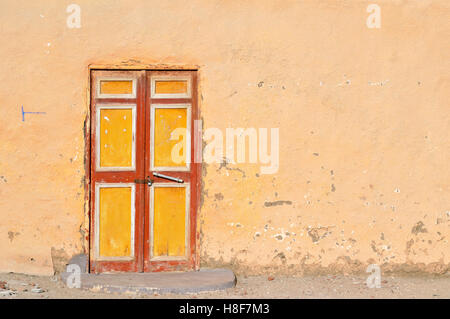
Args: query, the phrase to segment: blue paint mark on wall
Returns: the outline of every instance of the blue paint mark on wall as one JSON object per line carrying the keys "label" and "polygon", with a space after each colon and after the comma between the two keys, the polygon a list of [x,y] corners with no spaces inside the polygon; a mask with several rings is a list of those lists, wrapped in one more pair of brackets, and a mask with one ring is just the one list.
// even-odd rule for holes
{"label": "blue paint mark on wall", "polygon": [[46,112],[25,112],[22,104],[22,120],[24,123],[25,119],[25,114],[46,114]]}

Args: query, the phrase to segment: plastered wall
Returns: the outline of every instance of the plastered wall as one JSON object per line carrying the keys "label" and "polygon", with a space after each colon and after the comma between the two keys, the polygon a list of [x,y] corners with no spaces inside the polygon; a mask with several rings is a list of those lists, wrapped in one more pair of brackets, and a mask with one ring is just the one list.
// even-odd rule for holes
{"label": "plastered wall", "polygon": [[160,67],[195,67],[199,69],[200,108],[204,128],[280,128],[280,165],[277,174],[261,175],[259,164],[204,164],[202,202],[198,222],[200,235],[199,252],[202,266],[229,266],[239,273],[260,273],[309,274],[364,271],[369,263],[380,264],[382,271],[444,273],[449,270],[450,183],[449,102],[449,2],[445,0],[373,1],[381,7],[381,28],[370,29],[366,26],[368,0],[186,1],[101,1],[75,0],[81,9],[81,28],[69,29],[66,23],[68,1],[44,0],[30,1],[4,0],[0,3],[0,266],[0,272],[16,272],[48,275],[60,270],[71,256],[86,251],[89,233],[85,181],[85,123],[89,108],[89,65],[121,68]]}

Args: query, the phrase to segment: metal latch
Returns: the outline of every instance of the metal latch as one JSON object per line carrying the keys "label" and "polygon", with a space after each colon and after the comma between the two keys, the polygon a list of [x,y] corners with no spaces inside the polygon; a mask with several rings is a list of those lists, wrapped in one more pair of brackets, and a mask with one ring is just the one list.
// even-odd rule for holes
{"label": "metal latch", "polygon": [[137,184],[148,184],[146,185],[151,186],[153,183],[153,181],[148,175],[146,179],[136,179],[133,181]]}

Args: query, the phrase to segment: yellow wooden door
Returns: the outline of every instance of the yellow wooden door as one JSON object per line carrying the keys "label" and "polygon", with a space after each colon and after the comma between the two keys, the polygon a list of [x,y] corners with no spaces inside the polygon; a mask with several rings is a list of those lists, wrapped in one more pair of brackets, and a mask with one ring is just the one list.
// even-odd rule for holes
{"label": "yellow wooden door", "polygon": [[147,174],[152,180],[152,185],[149,190],[148,212],[149,222],[146,239],[147,243],[144,265],[144,271],[172,270],[177,269],[191,269],[195,267],[195,257],[193,253],[195,249],[195,202],[197,194],[197,175],[198,163],[193,163],[193,157],[194,147],[192,129],[194,120],[197,116],[195,90],[195,72],[160,72],[150,72],[147,76],[147,81],[150,85],[148,121],[148,149]]}

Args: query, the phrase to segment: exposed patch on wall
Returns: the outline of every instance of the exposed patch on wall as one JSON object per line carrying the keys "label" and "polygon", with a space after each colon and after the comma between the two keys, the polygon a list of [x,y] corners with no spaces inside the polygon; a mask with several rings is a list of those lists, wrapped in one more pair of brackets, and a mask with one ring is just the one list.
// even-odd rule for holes
{"label": "exposed patch on wall", "polygon": [[418,223],[414,225],[411,231],[411,233],[416,235],[420,233],[426,233],[428,232],[426,228],[424,227],[424,223],[421,221],[418,222]]}
{"label": "exposed patch on wall", "polygon": [[277,255],[275,255],[273,259],[276,260],[276,259],[280,259],[282,263],[282,264],[286,264],[286,259],[287,261],[285,254],[282,252],[278,253]]}
{"label": "exposed patch on wall", "polygon": [[410,252],[411,248],[414,243],[414,239],[409,240],[406,244],[406,254],[408,255]]}
{"label": "exposed patch on wall", "polygon": [[311,238],[314,243],[316,243],[320,241],[322,239],[326,237],[332,233],[333,232],[329,231],[329,227],[318,227],[316,228],[309,228],[307,232],[308,232],[308,234]]}
{"label": "exposed patch on wall", "polygon": [[54,246],[51,249],[51,257],[53,266],[54,274],[58,274],[63,272],[66,270],[66,266],[70,258],[63,248],[57,250]]}
{"label": "exposed patch on wall", "polygon": [[13,241],[16,236],[20,235],[20,233],[19,232],[15,232],[9,231],[8,233],[8,237],[11,243]]}
{"label": "exposed patch on wall", "polygon": [[268,202],[264,202],[264,206],[267,207],[277,206],[284,205],[292,205],[292,201],[284,200],[280,200],[278,201]]}
{"label": "exposed patch on wall", "polygon": [[245,172],[242,169],[238,168],[232,168],[228,167],[228,165],[230,162],[227,158],[223,158],[222,162],[221,162],[219,167],[218,167],[217,171],[219,171],[223,168],[224,168],[229,171],[237,171],[241,173],[243,178],[247,177],[246,176]]}

